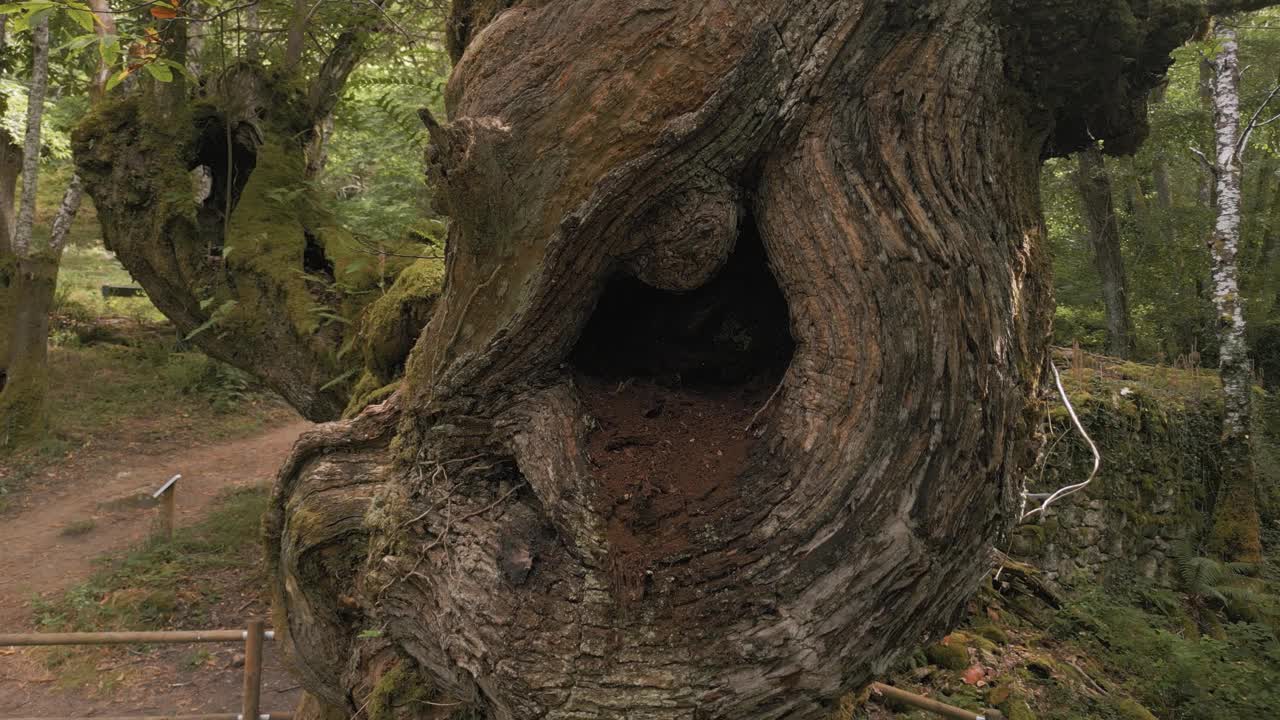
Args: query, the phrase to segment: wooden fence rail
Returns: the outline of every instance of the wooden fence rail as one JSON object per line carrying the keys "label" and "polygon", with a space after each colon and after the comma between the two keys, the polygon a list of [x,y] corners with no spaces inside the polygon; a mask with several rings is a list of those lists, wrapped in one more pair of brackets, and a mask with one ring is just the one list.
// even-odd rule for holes
{"label": "wooden fence rail", "polygon": [[[94,715],[93,720],[246,720],[292,720],[293,712],[260,714],[263,642],[275,639],[274,632],[266,630],[262,619],[250,618],[243,630],[125,632],[0,634],[0,646],[54,646],[77,645],[219,643],[243,642],[245,646],[244,679],[241,713],[107,717]],[[78,720],[73,718],[46,717],[42,718],[5,718],[2,720]]]}
{"label": "wooden fence rail", "polygon": [[[0,646],[45,646],[70,645],[212,643],[245,642],[244,680],[241,712],[220,714],[100,717],[96,716],[91,720],[244,720],[250,718],[257,720],[292,720],[293,713],[259,713],[260,707],[263,641],[274,640],[274,632],[265,630],[262,619],[249,619],[244,630],[130,632],[0,634]],[[985,710],[981,715],[879,683],[873,683],[871,688],[874,695],[956,720],[1003,720],[999,711]],[[74,718],[46,717],[42,718],[5,718],[0,720],[80,720]]]}

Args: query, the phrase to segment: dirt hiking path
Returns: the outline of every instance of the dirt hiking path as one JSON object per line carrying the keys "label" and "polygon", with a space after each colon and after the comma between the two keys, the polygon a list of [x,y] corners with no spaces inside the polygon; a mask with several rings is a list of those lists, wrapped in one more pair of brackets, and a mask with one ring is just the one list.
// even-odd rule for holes
{"label": "dirt hiking path", "polygon": [[[187,526],[203,515],[214,497],[228,488],[269,482],[299,434],[311,426],[299,420],[269,430],[258,436],[195,448],[169,448],[161,455],[123,454],[115,458],[96,458],[92,468],[80,468],[80,482],[68,481],[26,493],[21,509],[0,518],[0,632],[20,632],[32,628],[31,598],[59,593],[88,578],[94,570],[93,558],[122,550],[148,537],[156,518],[156,509],[138,504],[134,498],[158,487],[175,474],[183,474],[177,489],[175,527]],[[92,520],[92,529],[75,536],[64,534],[69,527]]]}

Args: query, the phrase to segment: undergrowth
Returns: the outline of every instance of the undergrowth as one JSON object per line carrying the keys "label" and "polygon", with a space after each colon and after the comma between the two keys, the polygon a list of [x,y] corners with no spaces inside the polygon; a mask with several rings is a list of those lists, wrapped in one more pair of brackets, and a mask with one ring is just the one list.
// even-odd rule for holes
{"label": "undergrowth", "polygon": [[[1179,599],[1170,595],[1152,602],[1152,590],[1129,598],[1097,592],[1073,601],[1058,614],[1051,627],[1052,635],[1101,665],[1110,681],[1160,718],[1184,720],[1268,717],[1280,706],[1280,645],[1271,626],[1254,622],[1224,622],[1214,636],[1201,634],[1184,613],[1178,611]],[[1048,707],[1043,713],[1043,718],[1081,718],[1078,710]],[[1087,717],[1125,717],[1099,708],[1099,713]]]}

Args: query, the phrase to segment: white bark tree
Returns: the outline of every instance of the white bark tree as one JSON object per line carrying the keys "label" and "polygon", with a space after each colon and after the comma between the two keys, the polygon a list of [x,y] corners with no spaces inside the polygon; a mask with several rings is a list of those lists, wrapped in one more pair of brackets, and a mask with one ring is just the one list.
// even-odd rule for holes
{"label": "white bark tree", "polygon": [[1214,160],[1216,221],[1210,244],[1213,262],[1213,292],[1220,338],[1220,372],[1223,390],[1224,411],[1222,441],[1224,457],[1222,477],[1215,514],[1213,541],[1216,550],[1232,560],[1253,561],[1262,559],[1254,471],[1250,442],[1252,372],[1247,350],[1243,300],[1240,294],[1238,257],[1240,253],[1242,150],[1238,47],[1235,30],[1229,22],[1220,22],[1217,28],[1217,51],[1213,60],[1212,97],[1215,133],[1215,156]]}
{"label": "white bark tree", "polygon": [[43,433],[46,425],[45,400],[48,383],[47,347],[50,311],[52,307],[60,258],[82,198],[82,187],[78,176],[73,176],[52,223],[49,240],[37,239],[33,233],[38,195],[41,126],[49,76],[49,24],[46,16],[32,28],[33,65],[28,92],[28,108],[22,150],[22,197],[9,247],[0,247],[0,267],[4,276],[0,286],[0,388],[0,450],[11,448]]}

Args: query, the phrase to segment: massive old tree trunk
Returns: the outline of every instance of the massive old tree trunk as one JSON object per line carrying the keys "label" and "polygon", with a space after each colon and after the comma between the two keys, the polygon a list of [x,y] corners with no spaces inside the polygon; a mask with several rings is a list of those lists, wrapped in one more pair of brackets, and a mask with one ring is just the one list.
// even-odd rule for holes
{"label": "massive old tree trunk", "polygon": [[1143,136],[1146,95],[1168,66],[1168,51],[1194,33],[1206,9],[1198,2],[921,0],[917,1],[458,1],[448,36],[458,61],[448,87],[448,121],[425,117],[433,137],[433,169],[452,218],[445,289],[409,360],[402,389],[357,417],[304,436],[279,475],[268,527],[278,626],[311,694],[306,712],[338,717],[372,705],[425,716],[458,702],[495,718],[822,718],[834,697],[875,677],[903,650],[947,623],[987,569],[990,544],[1012,524],[1046,356],[1050,299],[1036,176],[1042,157],[1073,152],[1101,137],[1111,152],[1129,152]]}
{"label": "massive old tree trunk", "polygon": [[1262,561],[1255,469],[1250,438],[1253,377],[1246,339],[1245,304],[1241,292],[1239,259],[1241,248],[1242,176],[1238,47],[1234,28],[1226,22],[1217,29],[1218,51],[1214,59],[1213,99],[1215,138],[1216,223],[1210,241],[1213,264],[1214,299],[1219,339],[1219,369],[1223,386],[1224,414],[1222,433],[1222,474],[1215,512],[1213,539],[1219,552],[1231,559],[1253,562]]}
{"label": "massive old tree trunk", "polygon": [[1091,145],[1078,154],[1077,183],[1095,266],[1099,274],[1106,316],[1108,353],[1120,357],[1128,357],[1133,348],[1132,324],[1127,297],[1127,285],[1121,249],[1119,223],[1115,211],[1112,185],[1101,150],[1095,145]]}

